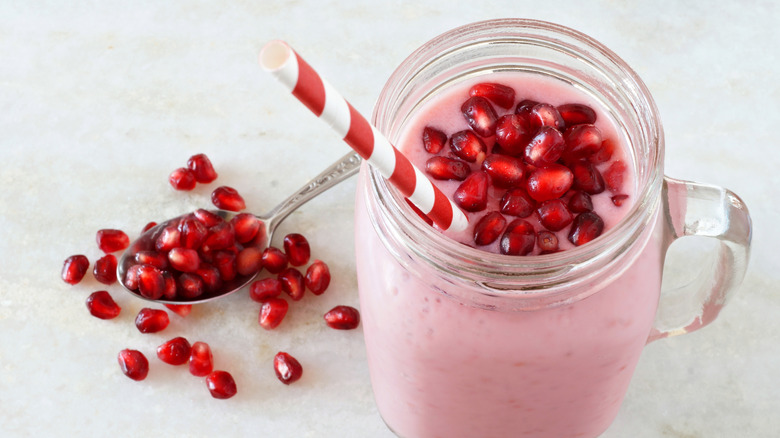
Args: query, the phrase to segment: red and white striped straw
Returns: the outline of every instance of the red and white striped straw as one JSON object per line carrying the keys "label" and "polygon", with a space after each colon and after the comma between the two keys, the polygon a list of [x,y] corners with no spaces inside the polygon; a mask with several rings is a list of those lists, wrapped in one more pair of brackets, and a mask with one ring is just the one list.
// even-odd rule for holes
{"label": "red and white striped straw", "polygon": [[364,159],[377,168],[384,177],[443,230],[463,231],[468,225],[468,220],[462,211],[449,199],[417,168],[356,110],[326,81],[287,44],[282,41],[270,41],[260,52],[260,65],[291,90],[292,94],[296,97],[317,116],[322,119],[351,147]]}

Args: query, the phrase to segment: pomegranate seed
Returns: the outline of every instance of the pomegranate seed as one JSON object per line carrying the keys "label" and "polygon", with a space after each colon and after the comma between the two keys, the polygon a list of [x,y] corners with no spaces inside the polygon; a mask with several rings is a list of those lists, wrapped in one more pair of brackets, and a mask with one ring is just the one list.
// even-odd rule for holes
{"label": "pomegranate seed", "polygon": [[603,174],[606,186],[613,193],[618,193],[622,191],[625,174],[627,170],[627,166],[623,161],[617,160],[608,167]]}
{"label": "pomegranate seed", "polygon": [[405,199],[406,202],[413,211],[425,222],[430,226],[433,226],[433,221],[415,205],[408,199]]}
{"label": "pomegranate seed", "polygon": [[164,362],[171,365],[182,365],[188,362],[191,352],[191,345],[184,337],[177,337],[168,341],[157,347],[157,357]]}
{"label": "pomegranate seed", "polygon": [[134,265],[127,269],[123,283],[128,289],[133,291],[138,289],[138,276],[140,269],[142,265]]}
{"label": "pomegranate seed", "polygon": [[113,284],[117,279],[116,273],[117,267],[117,258],[112,254],[107,254],[95,262],[93,273],[97,281],[107,285]]}
{"label": "pomegranate seed", "polygon": [[169,318],[167,313],[163,310],[147,308],[144,308],[140,310],[135,319],[135,324],[138,330],[142,333],[155,333],[164,330],[169,324]]}
{"label": "pomegranate seed", "polygon": [[551,231],[558,231],[569,225],[573,221],[573,216],[566,207],[566,205],[562,199],[553,199],[544,202],[540,205],[537,211],[540,219],[540,223],[546,228]]}
{"label": "pomegranate seed", "polygon": [[624,202],[629,196],[625,194],[619,194],[612,197],[611,200],[614,205],[619,207],[623,205]]}
{"label": "pomegranate seed", "polygon": [[203,209],[199,209],[194,212],[195,217],[200,221],[208,228],[213,227],[223,222],[222,217],[208,210]]}
{"label": "pomegranate seed", "polygon": [[233,252],[225,250],[221,250],[214,253],[214,265],[219,272],[221,278],[224,282],[228,282],[236,278],[237,275],[236,256]]}
{"label": "pomegranate seed", "polygon": [[485,143],[472,131],[465,130],[454,133],[450,139],[450,149],[456,156],[468,162],[480,162],[484,159],[487,149]]}
{"label": "pomegranate seed", "polygon": [[134,259],[139,264],[147,264],[155,267],[161,270],[167,269],[169,265],[167,255],[158,251],[148,250],[136,252]]}
{"label": "pomegranate seed", "polygon": [[178,296],[184,299],[195,299],[201,296],[204,292],[205,287],[202,278],[196,274],[184,273],[178,277],[177,284]]}
{"label": "pomegranate seed", "polygon": [[130,243],[129,238],[123,231],[114,229],[102,229],[97,232],[97,243],[99,248],[106,253],[112,253],[126,249]]}
{"label": "pomegranate seed", "polygon": [[602,163],[606,162],[610,160],[615,149],[615,144],[612,139],[606,138],[608,139],[604,139],[600,148],[596,153],[589,158],[591,162],[596,163]]}
{"label": "pomegranate seed", "polygon": [[213,227],[209,228],[209,233],[201,248],[205,250],[217,250],[229,248],[236,244],[235,236],[235,232],[231,223],[227,222],[222,222]]}
{"label": "pomegranate seed", "polygon": [[255,274],[262,269],[262,262],[261,258],[262,250],[256,247],[246,247],[240,251],[236,257],[236,269],[239,275],[242,275],[246,276]]}
{"label": "pomegranate seed", "polygon": [[597,118],[596,112],[588,106],[583,104],[565,104],[557,107],[558,111],[563,119],[567,127],[579,124],[594,124]]}
{"label": "pomegranate seed", "polygon": [[282,282],[276,278],[266,278],[264,279],[258,280],[252,283],[250,287],[250,298],[255,301],[262,302],[269,299],[278,297],[282,291]]}
{"label": "pomegranate seed", "polygon": [[506,155],[492,154],[483,161],[481,168],[489,175],[491,180],[496,186],[505,188],[517,186],[522,183],[524,171],[523,162],[519,159]]}
{"label": "pomegranate seed", "polygon": [[525,190],[521,188],[517,188],[506,191],[500,202],[500,211],[505,214],[522,218],[530,216],[536,208],[535,201],[530,198]]}
{"label": "pomegranate seed", "polygon": [[529,119],[531,128],[536,130],[546,126],[561,131],[565,128],[565,123],[557,109],[551,105],[546,103],[540,103],[531,108]]}
{"label": "pomegranate seed", "polygon": [[468,124],[474,132],[483,137],[489,137],[494,135],[497,116],[492,106],[488,100],[482,97],[476,96],[468,99],[461,105],[461,110]]}
{"label": "pomegranate seed", "polygon": [[536,236],[533,226],[527,221],[523,219],[514,219],[507,227],[499,242],[499,247],[502,254],[511,255],[525,255],[530,253],[534,248]]}
{"label": "pomegranate seed", "polygon": [[341,330],[349,330],[357,328],[360,322],[360,315],[357,309],[349,306],[341,305],[335,307],[323,315],[326,323],[330,328]]}
{"label": "pomegranate seed", "polygon": [[507,109],[511,108],[513,106],[515,98],[515,92],[513,88],[502,84],[494,83],[480,83],[471,87],[468,94],[472,97],[478,96],[486,98],[500,107]]}
{"label": "pomegranate seed", "polygon": [[213,191],[211,197],[212,202],[218,209],[233,211],[237,212],[246,208],[244,200],[235,189],[227,186],[220,186]]}
{"label": "pomegranate seed", "polygon": [[539,102],[527,99],[525,99],[518,103],[516,108],[515,113],[520,115],[524,117],[530,117],[531,111],[535,106],[539,104]]}
{"label": "pomegranate seed", "polygon": [[440,156],[435,156],[426,161],[426,172],[435,179],[440,180],[456,180],[461,181],[465,179],[471,171],[469,165],[465,162],[461,160]]}
{"label": "pomegranate seed", "polygon": [[323,294],[329,285],[331,279],[331,275],[327,264],[320,260],[315,260],[307,269],[305,276],[305,285],[310,291],[316,295],[320,295]]}
{"label": "pomegranate seed", "polygon": [[541,249],[541,254],[548,254],[556,252],[559,250],[559,244],[557,236],[553,233],[549,231],[545,230],[540,230],[537,234],[537,246]]}
{"label": "pomegranate seed", "polygon": [[284,250],[288,258],[290,265],[295,266],[301,266],[309,262],[311,252],[309,242],[303,235],[296,233],[292,233],[285,236],[283,240]]}
{"label": "pomegranate seed", "polygon": [[153,266],[149,265],[136,265],[141,267],[138,268],[138,290],[141,295],[152,300],[160,299],[163,295],[166,289],[166,283],[161,271]]}
{"label": "pomegranate seed", "polygon": [[163,271],[162,273],[164,278],[165,286],[163,294],[163,298],[167,300],[176,300],[178,291],[178,286],[175,278],[170,271]]}
{"label": "pomegranate seed", "polygon": [[208,263],[201,262],[199,267],[194,273],[201,278],[206,292],[213,292],[219,290],[223,283],[219,270],[214,266]]}
{"label": "pomegranate seed", "polygon": [[573,187],[591,195],[600,193],[605,190],[605,183],[601,174],[591,162],[583,160],[580,160],[572,164],[570,168],[573,174]]}
{"label": "pomegranate seed", "polygon": [[180,191],[190,191],[194,189],[197,182],[194,173],[190,169],[186,168],[178,168],[171,173],[168,178],[169,182],[174,189]]}
{"label": "pomegranate seed", "polygon": [[288,265],[288,259],[284,252],[275,247],[267,247],[261,255],[262,264],[264,268],[273,274],[277,274],[283,271]]}
{"label": "pomegranate seed", "polygon": [[277,327],[282,321],[286,315],[289,307],[289,304],[283,298],[269,298],[262,303],[259,314],[258,319],[260,326],[267,330],[271,330]]}
{"label": "pomegranate seed", "polygon": [[119,315],[121,308],[116,303],[107,291],[96,291],[89,295],[86,301],[86,305],[91,315],[101,319],[112,319]]}
{"label": "pomegranate seed", "polygon": [[84,277],[89,267],[89,261],[87,257],[83,255],[74,255],[67,258],[64,262],[61,274],[63,281],[72,285],[78,284]]}
{"label": "pomegranate seed", "polygon": [[180,234],[180,242],[182,247],[195,250],[199,249],[205,242],[209,234],[208,228],[199,220],[195,217],[191,217],[183,220],[178,227]]}
{"label": "pomegranate seed", "polygon": [[125,349],[119,352],[118,357],[118,362],[121,370],[128,378],[138,381],[142,381],[147,377],[149,369],[149,364],[147,359],[144,354],[137,350]]}
{"label": "pomegranate seed", "polygon": [[302,274],[296,268],[290,267],[279,273],[277,277],[281,283],[282,290],[290,296],[293,301],[298,301],[303,298],[305,290],[305,280]]}
{"label": "pomegranate seed", "polygon": [[212,397],[218,399],[227,399],[233,397],[237,392],[236,384],[231,374],[225,371],[217,370],[209,374],[206,378],[206,383]]}
{"label": "pomegranate seed", "polygon": [[280,352],[275,355],[273,364],[276,376],[284,384],[288,385],[300,379],[302,375],[303,371],[301,364],[292,356],[285,352]]}
{"label": "pomegranate seed", "polygon": [[204,377],[209,375],[213,370],[213,356],[210,348],[208,344],[203,342],[196,342],[191,346],[191,350],[189,360],[189,370],[192,375],[198,377]]}
{"label": "pomegranate seed", "polygon": [[173,268],[181,272],[195,272],[198,268],[200,263],[200,259],[197,251],[191,249],[178,247],[180,248],[174,248],[168,252],[168,260],[172,268]]}
{"label": "pomegranate seed", "polygon": [[525,161],[536,166],[544,166],[556,162],[561,156],[565,147],[565,143],[563,137],[559,131],[553,128],[547,127],[542,127],[534,137],[528,144],[524,152]]}
{"label": "pomegranate seed", "polygon": [[571,212],[576,213],[582,213],[588,211],[593,211],[593,204],[590,195],[582,191],[574,191],[569,199],[568,208]]}
{"label": "pomegranate seed", "polygon": [[587,158],[597,153],[601,147],[603,140],[600,130],[592,124],[583,124],[573,126],[567,129],[563,136],[566,144],[566,148],[564,154],[565,161],[573,161],[578,159]]}
{"label": "pomegranate seed", "polygon": [[521,155],[531,139],[533,135],[529,122],[526,118],[518,114],[508,114],[501,117],[497,120],[495,129],[496,141],[501,148],[509,155],[516,156]]}
{"label": "pomegranate seed", "polygon": [[424,149],[431,154],[438,154],[446,143],[447,139],[446,135],[441,131],[431,127],[424,127],[422,138]]}
{"label": "pomegranate seed", "polygon": [[155,247],[158,251],[165,252],[169,251],[174,248],[180,246],[181,234],[176,225],[169,225],[164,227],[155,241]]}
{"label": "pomegranate seed", "polygon": [[209,183],[214,181],[218,176],[209,158],[204,154],[196,154],[189,158],[187,162],[187,166],[192,172],[197,182],[202,183]]}
{"label": "pomegranate seed", "polygon": [[603,232],[604,224],[603,220],[594,212],[586,212],[580,214],[575,218],[569,233],[568,238],[570,242],[577,246],[582,245],[598,237]]}
{"label": "pomegranate seed", "polygon": [[243,244],[247,243],[254,239],[260,229],[262,223],[255,215],[248,213],[240,213],[231,219],[231,223],[233,227],[236,241]]}
{"label": "pomegranate seed", "polygon": [[527,182],[527,191],[530,197],[539,202],[558,198],[565,194],[570,188],[573,182],[573,173],[567,168],[558,164],[552,164],[548,166],[537,168],[530,173]]}
{"label": "pomegranate seed", "polygon": [[165,307],[182,317],[188,316],[191,312],[192,308],[192,304],[164,304]]}
{"label": "pomegranate seed", "polygon": [[253,246],[261,248],[265,248],[268,243],[268,238],[266,226],[263,221],[258,219],[259,223],[259,227],[257,232],[252,240],[246,243],[246,245]]}
{"label": "pomegranate seed", "polygon": [[462,208],[467,211],[472,212],[484,210],[487,206],[489,178],[487,173],[483,171],[479,171],[471,174],[463,181],[455,191],[453,195],[454,201]]}
{"label": "pomegranate seed", "polygon": [[507,222],[504,216],[499,212],[495,211],[487,214],[478,221],[474,228],[474,240],[477,245],[488,245],[494,242],[499,237],[506,227]]}
{"label": "pomegranate seed", "polygon": [[142,233],[144,233],[157,225],[157,222],[153,221],[151,221],[144,226],[142,230]]}

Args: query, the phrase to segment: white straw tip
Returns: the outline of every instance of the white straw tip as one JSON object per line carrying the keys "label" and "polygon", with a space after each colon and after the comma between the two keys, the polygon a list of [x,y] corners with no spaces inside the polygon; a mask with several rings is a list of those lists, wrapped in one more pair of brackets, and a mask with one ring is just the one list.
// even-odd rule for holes
{"label": "white straw tip", "polygon": [[259,62],[262,68],[268,71],[274,71],[280,69],[289,60],[292,55],[292,50],[288,44],[280,40],[274,40],[267,43],[262,49],[259,55]]}

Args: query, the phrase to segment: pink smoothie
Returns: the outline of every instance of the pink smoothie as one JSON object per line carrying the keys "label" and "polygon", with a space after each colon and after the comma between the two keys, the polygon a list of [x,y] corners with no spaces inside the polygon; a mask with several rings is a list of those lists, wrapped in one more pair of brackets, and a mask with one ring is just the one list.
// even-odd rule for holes
{"label": "pink smoothie", "polygon": [[[581,300],[531,311],[507,311],[475,307],[452,298],[456,288],[482,293],[477,286],[443,279],[434,268],[389,252],[372,223],[366,198],[366,168],[362,169],[356,200],[356,254],[363,326],[373,389],[382,418],[398,436],[412,438],[538,437],[542,438],[595,437],[605,430],[616,415],[653,322],[660,289],[662,256],[658,226],[648,227],[624,260],[603,272],[583,287],[592,288],[592,294]],[[459,109],[471,83],[444,92],[413,115],[396,145],[420,166],[429,156],[421,147],[420,134],[424,125],[433,125],[448,133],[467,128]],[[491,81],[512,85],[517,91],[517,100],[530,99],[552,103],[587,103],[599,112],[597,126],[607,135],[621,142],[617,129],[599,107],[572,87],[533,76],[491,75]],[[617,208],[606,193],[592,199],[609,230],[630,210],[630,201]],[[463,234],[447,236],[467,244],[473,244],[470,230]],[[624,190],[632,201],[635,189],[630,172]],[[449,195],[459,182],[437,183]],[[559,232],[561,248],[570,248],[565,229]],[[626,151],[618,148],[612,158],[629,161]],[[483,249],[496,252],[495,245]]]}

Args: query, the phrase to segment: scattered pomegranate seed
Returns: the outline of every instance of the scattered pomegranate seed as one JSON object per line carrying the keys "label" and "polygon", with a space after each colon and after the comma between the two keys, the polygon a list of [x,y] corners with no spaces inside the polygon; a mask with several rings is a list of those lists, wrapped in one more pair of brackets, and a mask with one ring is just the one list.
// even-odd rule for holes
{"label": "scattered pomegranate seed", "polygon": [[487,173],[483,171],[479,171],[471,174],[463,181],[455,191],[453,196],[455,203],[465,210],[471,212],[480,211],[485,209],[487,205],[488,195],[489,178]]}
{"label": "scattered pomegranate seed", "polygon": [[341,305],[335,307],[326,313],[325,313],[324,318],[328,326],[334,329],[343,330],[349,330],[357,328],[360,322],[360,315],[358,310],[349,306]]}
{"label": "scattered pomegranate seed", "polygon": [[519,114],[508,114],[499,118],[496,123],[495,134],[497,143],[508,155],[517,156],[522,154],[529,142],[533,136],[533,132],[527,119]]}
{"label": "scattered pomegranate seed", "polygon": [[607,187],[612,193],[620,193],[622,190],[625,174],[627,170],[626,164],[622,161],[619,160],[614,162],[607,168],[603,174],[604,180]]}
{"label": "scattered pomegranate seed", "polygon": [[256,247],[246,247],[240,251],[236,257],[236,269],[239,275],[253,275],[262,269],[262,262],[261,258],[262,250]]}
{"label": "scattered pomegranate seed", "polygon": [[89,267],[89,261],[87,257],[83,255],[74,255],[67,258],[64,262],[61,274],[61,278],[67,283],[73,285],[78,284],[84,277]]}
{"label": "scattered pomegranate seed", "polygon": [[194,212],[195,217],[200,221],[208,228],[213,227],[223,222],[222,217],[208,210],[203,209],[199,209]]}
{"label": "scattered pomegranate seed", "polygon": [[155,333],[164,330],[169,324],[169,318],[167,313],[163,310],[147,308],[144,308],[140,310],[135,319],[135,324],[138,330],[142,333]]}
{"label": "scattered pomegranate seed", "polygon": [[525,161],[536,166],[544,166],[556,162],[561,156],[565,147],[565,143],[563,137],[559,131],[553,128],[543,126],[528,144],[524,152]]}
{"label": "scattered pomegranate seed", "polygon": [[506,155],[496,154],[492,154],[484,160],[481,167],[488,175],[495,186],[505,188],[517,186],[523,182],[524,168],[522,161],[520,159]]}
{"label": "scattered pomegranate seed", "polygon": [[569,199],[568,206],[569,210],[574,213],[580,213],[588,211],[593,211],[593,204],[590,195],[582,191],[574,191]]}
{"label": "scattered pomegranate seed", "polygon": [[435,179],[440,180],[456,180],[461,181],[465,179],[471,171],[470,166],[465,162],[461,160],[440,156],[435,156],[426,161],[426,172]]}
{"label": "scattered pomegranate seed", "polygon": [[155,247],[158,251],[165,252],[169,251],[174,248],[180,246],[181,234],[176,225],[169,225],[164,227],[155,241]]}
{"label": "scattered pomegranate seed", "polygon": [[597,117],[596,112],[588,106],[583,104],[565,104],[557,107],[558,111],[563,119],[567,127],[579,124],[594,124]]}
{"label": "scattered pomegranate seed", "polygon": [[261,257],[263,267],[269,272],[273,274],[277,274],[283,271],[288,265],[288,260],[287,255],[276,247],[268,247],[262,252]]}
{"label": "scattered pomegranate seed", "polygon": [[112,253],[126,249],[130,243],[129,238],[123,231],[115,229],[102,229],[97,232],[96,240],[99,248],[106,253]]}
{"label": "scattered pomegranate seed", "polygon": [[204,154],[196,154],[189,158],[187,162],[187,166],[192,172],[197,182],[202,183],[212,183],[218,176],[209,158]]}
{"label": "scattered pomegranate seed", "polygon": [[318,295],[323,294],[330,284],[331,276],[328,265],[320,260],[315,260],[307,269],[305,276],[305,285],[313,294]]}
{"label": "scattered pomegranate seed", "polygon": [[195,299],[199,297],[204,293],[205,286],[201,277],[196,274],[186,273],[182,273],[177,280],[177,290],[179,298],[188,299]]}
{"label": "scattered pomegranate seed", "polygon": [[534,248],[536,238],[536,234],[533,226],[527,221],[523,219],[514,219],[507,227],[499,242],[500,253],[508,255],[525,255],[530,253]]}
{"label": "scattered pomegranate seed", "polygon": [[467,130],[454,133],[450,138],[450,148],[454,155],[468,162],[481,162],[485,156],[488,149],[485,144],[474,132]]}
{"label": "scattered pomegranate seed", "polygon": [[586,212],[580,214],[575,218],[568,235],[568,240],[577,246],[579,246],[589,242],[601,235],[604,227],[604,221],[594,212]]}
{"label": "scattered pomegranate seed", "polygon": [[477,245],[488,245],[494,242],[503,232],[507,223],[506,219],[499,211],[493,211],[482,217],[476,224],[474,228],[474,240]]}
{"label": "scattered pomegranate seed", "polygon": [[231,219],[231,223],[233,227],[236,241],[243,244],[247,243],[253,240],[261,228],[262,223],[255,215],[248,213],[240,213]]}
{"label": "scattered pomegranate seed", "polygon": [[198,377],[204,377],[209,375],[213,370],[213,356],[210,348],[208,344],[203,342],[196,342],[191,346],[191,350],[189,360],[189,370],[192,375]]}
{"label": "scattered pomegranate seed", "polygon": [[564,153],[564,160],[571,161],[589,157],[597,153],[601,147],[603,140],[600,130],[595,126],[591,124],[582,124],[573,126],[567,129],[563,135],[566,145],[566,149]]}
{"label": "scattered pomegranate seed", "polygon": [[571,171],[564,166],[557,164],[552,164],[545,167],[537,168],[530,173],[527,182],[527,191],[530,197],[539,202],[558,198],[565,194],[570,188],[573,182],[573,175]]}
{"label": "scattered pomegranate seed", "polygon": [[166,287],[166,283],[161,271],[153,266],[149,265],[135,265],[139,266],[137,276],[138,274],[138,290],[141,295],[147,298],[154,300],[160,299],[164,294]]}
{"label": "scattered pomegranate seed", "polygon": [[251,283],[249,295],[251,299],[258,302],[262,302],[269,299],[278,297],[282,292],[282,282],[276,278],[265,278]]}
{"label": "scattered pomegranate seed", "polygon": [[143,250],[136,253],[134,258],[137,264],[147,264],[155,267],[161,270],[167,269],[169,265],[167,256],[163,253],[157,251],[149,250]]}
{"label": "scattered pomegranate seed", "polygon": [[624,202],[629,196],[625,194],[619,194],[611,197],[611,200],[614,205],[619,207],[623,205]]}
{"label": "scattered pomegranate seed", "polygon": [[446,135],[441,131],[431,127],[424,127],[422,138],[424,149],[431,154],[438,154],[442,149],[446,143],[447,139]]}
{"label": "scattered pomegranate seed", "polygon": [[302,274],[296,268],[290,267],[279,273],[277,277],[281,283],[282,290],[290,296],[293,301],[298,301],[303,298],[305,290],[305,280]]}
{"label": "scattered pomegranate seed", "polygon": [[559,250],[559,242],[557,236],[553,233],[549,231],[545,230],[540,230],[537,234],[537,246],[541,249],[541,254],[548,254],[556,252]]}
{"label": "scattered pomegranate seed", "polygon": [[153,221],[151,221],[144,226],[141,232],[144,233],[157,225],[157,222]]}
{"label": "scattered pomegranate seed", "polygon": [[500,202],[500,211],[505,214],[522,218],[530,216],[536,209],[536,205],[534,200],[530,198],[525,190],[521,188],[509,189],[502,198]]}
{"label": "scattered pomegranate seed", "polygon": [[480,83],[471,87],[468,94],[472,97],[478,96],[486,98],[500,107],[507,109],[511,108],[514,104],[515,96],[515,92],[513,88],[502,84],[494,83]]}
{"label": "scattered pomegranate seed", "polygon": [[116,273],[117,269],[117,258],[112,254],[108,254],[96,261],[94,266],[93,273],[96,280],[104,284],[109,285],[113,284],[117,279]]}
{"label": "scattered pomegranate seed", "polygon": [[584,160],[580,160],[572,164],[570,168],[573,174],[573,188],[581,190],[586,193],[592,195],[600,193],[605,190],[605,185],[604,180],[601,174],[591,162]]}
{"label": "scattered pomegranate seed", "polygon": [[172,268],[182,272],[194,272],[198,269],[200,262],[200,258],[197,251],[186,248],[178,247],[171,249],[168,253],[168,260]]}
{"label": "scattered pomegranate seed", "polygon": [[300,363],[291,355],[285,352],[280,352],[275,355],[273,364],[276,376],[284,384],[288,385],[300,379],[303,373],[303,369]]}
{"label": "scattered pomegranate seed", "polygon": [[482,97],[476,96],[470,98],[463,103],[461,107],[461,111],[470,127],[481,137],[489,137],[494,135],[495,131],[495,126],[497,118],[495,111],[489,101]]}
{"label": "scattered pomegranate seed", "polygon": [[289,306],[288,302],[281,298],[269,298],[262,303],[259,314],[258,319],[260,326],[267,330],[271,330],[277,327],[282,322],[288,311]]}
{"label": "scattered pomegranate seed", "polygon": [[217,208],[236,212],[245,209],[246,205],[244,200],[235,189],[227,186],[220,186],[213,191],[211,197],[212,202]]}
{"label": "scattered pomegranate seed", "polygon": [[559,231],[569,225],[573,220],[573,216],[566,207],[566,205],[562,199],[553,199],[544,202],[540,205],[537,211],[540,219],[540,223],[546,228],[551,231]]}
{"label": "scattered pomegranate seed", "polygon": [[183,248],[197,250],[204,244],[209,234],[209,230],[207,226],[203,224],[200,220],[193,216],[184,219],[178,227],[180,234],[180,243]]}
{"label": "scattered pomegranate seed", "polygon": [[290,265],[295,266],[301,266],[309,262],[311,252],[309,242],[303,235],[296,233],[292,233],[285,236],[283,240],[284,250],[288,258]]}
{"label": "scattered pomegranate seed", "polygon": [[169,176],[168,180],[171,185],[175,190],[184,191],[190,191],[194,189],[197,182],[195,176],[191,170],[187,168],[178,168],[172,172]]}
{"label": "scattered pomegranate seed", "polygon": [[546,126],[561,131],[565,128],[565,123],[557,109],[551,105],[546,103],[541,103],[532,107],[530,111],[529,121],[532,129],[538,130],[539,129]]}
{"label": "scattered pomegranate seed", "polygon": [[185,365],[189,360],[191,352],[191,345],[184,337],[176,337],[164,343],[157,347],[157,357],[164,362],[171,365]]}
{"label": "scattered pomegranate seed", "polygon": [[96,291],[89,295],[86,301],[86,305],[91,315],[92,315],[100,319],[112,319],[118,316],[121,310],[121,309],[116,303],[107,291]]}
{"label": "scattered pomegranate seed", "polygon": [[192,304],[164,304],[165,307],[182,317],[188,316],[191,312],[192,308]]}
{"label": "scattered pomegranate seed", "polygon": [[209,374],[206,378],[206,383],[212,397],[219,399],[227,399],[233,397],[237,392],[236,384],[231,374],[225,371],[217,370]]}
{"label": "scattered pomegranate seed", "polygon": [[118,361],[120,368],[125,375],[131,379],[138,381],[142,381],[147,377],[149,369],[149,364],[147,359],[144,354],[137,350],[125,349],[119,352],[118,357]]}

